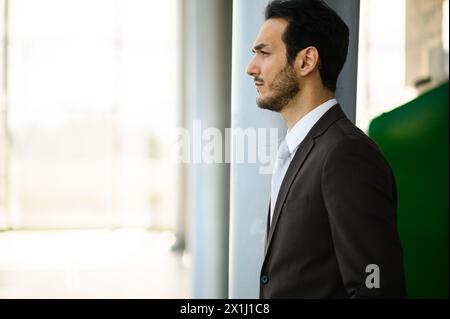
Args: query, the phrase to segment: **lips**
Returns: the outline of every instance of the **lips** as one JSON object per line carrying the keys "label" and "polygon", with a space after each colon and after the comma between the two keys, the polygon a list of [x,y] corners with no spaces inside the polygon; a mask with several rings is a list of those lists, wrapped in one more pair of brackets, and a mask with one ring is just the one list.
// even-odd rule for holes
{"label": "lips", "polygon": [[254,76],[256,77],[253,78],[255,86],[258,87],[262,86],[264,83],[264,81],[258,77]]}

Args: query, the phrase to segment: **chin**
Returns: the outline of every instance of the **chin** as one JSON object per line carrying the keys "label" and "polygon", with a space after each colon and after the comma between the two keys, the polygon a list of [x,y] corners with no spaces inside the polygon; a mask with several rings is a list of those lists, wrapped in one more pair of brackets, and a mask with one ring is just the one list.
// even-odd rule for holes
{"label": "chin", "polygon": [[256,102],[258,107],[261,109],[266,110],[277,112],[281,111],[277,107],[272,105],[271,103],[266,100],[259,97]]}
{"label": "chin", "polygon": [[259,92],[258,100],[264,102],[268,100],[270,100],[270,96],[268,94],[260,93]]}

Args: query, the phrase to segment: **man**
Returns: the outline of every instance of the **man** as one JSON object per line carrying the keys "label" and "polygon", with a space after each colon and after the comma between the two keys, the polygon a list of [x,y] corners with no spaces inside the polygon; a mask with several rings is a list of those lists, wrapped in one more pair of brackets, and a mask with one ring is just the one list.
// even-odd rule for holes
{"label": "man", "polygon": [[280,113],[288,127],[287,137],[280,145],[272,179],[272,189],[266,236],[265,254],[261,272],[260,298],[401,298],[405,296],[402,250],[397,232],[396,213],[396,188],[393,173],[376,144],[348,120],[334,97],[337,79],[348,55],[349,29],[336,13],[320,0],[278,0],[270,2],[266,9],[266,21],[262,26],[253,47],[254,56],[246,71],[253,77],[259,96],[257,101],[258,107]]}

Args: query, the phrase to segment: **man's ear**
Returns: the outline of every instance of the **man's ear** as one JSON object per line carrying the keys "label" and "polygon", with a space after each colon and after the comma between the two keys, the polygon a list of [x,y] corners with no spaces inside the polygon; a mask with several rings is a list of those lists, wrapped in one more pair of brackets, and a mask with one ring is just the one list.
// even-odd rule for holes
{"label": "man's ear", "polygon": [[319,54],[318,50],[314,47],[311,46],[304,49],[298,53],[295,62],[295,68],[300,76],[304,77],[308,75],[313,72],[315,68],[319,66]]}

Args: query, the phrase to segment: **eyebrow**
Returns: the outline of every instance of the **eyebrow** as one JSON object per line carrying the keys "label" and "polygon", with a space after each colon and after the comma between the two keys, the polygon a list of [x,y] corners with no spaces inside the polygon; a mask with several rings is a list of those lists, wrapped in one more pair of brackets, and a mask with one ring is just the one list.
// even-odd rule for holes
{"label": "eyebrow", "polygon": [[256,51],[260,51],[265,48],[269,46],[268,44],[262,43],[260,44],[259,44],[253,47],[252,52],[255,53]]}

